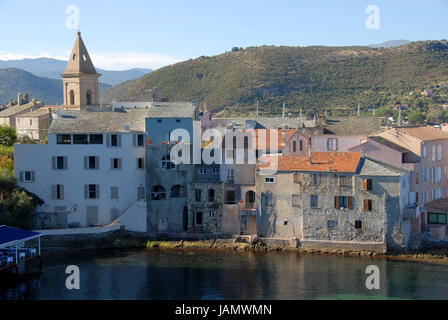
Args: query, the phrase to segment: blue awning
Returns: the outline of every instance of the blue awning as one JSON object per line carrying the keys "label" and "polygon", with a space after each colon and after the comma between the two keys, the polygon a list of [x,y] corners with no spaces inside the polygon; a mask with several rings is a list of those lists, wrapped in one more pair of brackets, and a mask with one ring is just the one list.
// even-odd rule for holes
{"label": "blue awning", "polygon": [[5,226],[0,226],[0,247],[4,247],[12,245],[16,243],[17,242],[21,242],[31,240],[39,237],[43,234],[36,232],[28,231],[16,228]]}

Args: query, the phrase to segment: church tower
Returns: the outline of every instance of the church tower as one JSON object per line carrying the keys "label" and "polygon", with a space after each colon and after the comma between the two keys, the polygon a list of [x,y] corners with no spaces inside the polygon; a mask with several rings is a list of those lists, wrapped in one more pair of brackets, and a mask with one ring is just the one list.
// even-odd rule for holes
{"label": "church tower", "polygon": [[87,110],[88,107],[94,107],[99,105],[99,91],[98,78],[102,75],[97,73],[82,39],[80,32],[78,32],[76,41],[70,56],[69,61],[65,70],[61,75],[63,79],[63,86],[64,108],[70,110]]}

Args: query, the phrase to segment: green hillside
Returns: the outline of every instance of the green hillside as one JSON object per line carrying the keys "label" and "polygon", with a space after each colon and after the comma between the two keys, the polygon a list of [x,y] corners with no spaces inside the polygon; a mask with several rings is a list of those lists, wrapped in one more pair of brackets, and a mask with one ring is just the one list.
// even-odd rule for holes
{"label": "green hillside", "polygon": [[395,104],[397,99],[403,99],[412,91],[425,88],[432,83],[448,80],[448,44],[444,41],[417,42],[397,47],[384,49],[364,47],[279,47],[267,46],[233,50],[222,55],[193,59],[160,69],[130,83],[116,99],[133,100],[144,94],[146,90],[156,87],[160,89],[162,96],[171,100],[189,100],[197,102],[201,106],[206,102],[209,109],[227,115],[248,114],[254,112],[257,99],[260,103],[260,114],[277,114],[281,112],[281,106],[285,101],[289,111],[295,116],[301,107],[310,115],[318,110],[331,109],[335,113],[345,114],[349,108],[355,109],[360,102],[363,110],[373,106],[377,107]]}
{"label": "green hillside", "polygon": [[17,100],[17,95],[20,91],[23,94],[27,92],[30,98],[36,98],[48,104],[62,103],[62,80],[58,80],[40,77],[38,77],[21,69],[9,68],[7,69],[0,69],[0,104],[5,104],[13,100]]}

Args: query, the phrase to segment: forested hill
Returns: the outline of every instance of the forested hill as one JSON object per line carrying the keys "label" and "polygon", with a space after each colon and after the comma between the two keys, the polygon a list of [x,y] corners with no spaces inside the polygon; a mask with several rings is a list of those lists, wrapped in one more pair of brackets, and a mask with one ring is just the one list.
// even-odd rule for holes
{"label": "forested hill", "polygon": [[268,46],[239,49],[235,48],[231,51],[217,56],[193,59],[162,68],[128,84],[115,99],[128,100],[135,100],[153,87],[159,88],[162,96],[171,100],[188,100],[196,102],[201,106],[206,102],[208,108],[226,115],[247,114],[254,112],[257,100],[260,104],[260,114],[280,114],[282,103],[286,102],[289,111],[295,116],[301,107],[309,114],[329,108],[343,112],[349,108],[356,108],[359,102],[363,108],[395,103],[398,94],[408,95],[411,90],[424,87],[431,81],[448,81],[448,42],[442,41],[416,42],[392,48],[348,47],[280,47]]}

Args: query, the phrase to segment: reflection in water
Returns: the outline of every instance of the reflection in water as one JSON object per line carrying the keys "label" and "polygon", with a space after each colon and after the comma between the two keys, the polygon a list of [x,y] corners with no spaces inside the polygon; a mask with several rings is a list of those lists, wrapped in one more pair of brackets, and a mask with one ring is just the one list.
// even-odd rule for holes
{"label": "reflection in water", "polygon": [[[7,299],[203,299],[356,299],[360,298],[448,299],[448,267],[404,262],[395,262],[371,259],[300,255],[293,253],[284,253],[270,252],[265,253],[197,250],[90,251],[81,254],[65,255],[53,259],[51,265],[45,266],[42,274],[29,274],[11,282],[0,280],[0,299]],[[65,267],[71,264],[78,265],[81,273],[81,290],[70,291],[65,288]],[[367,275],[365,271],[368,265],[377,265],[381,271],[381,290],[367,290],[365,286]]]}

